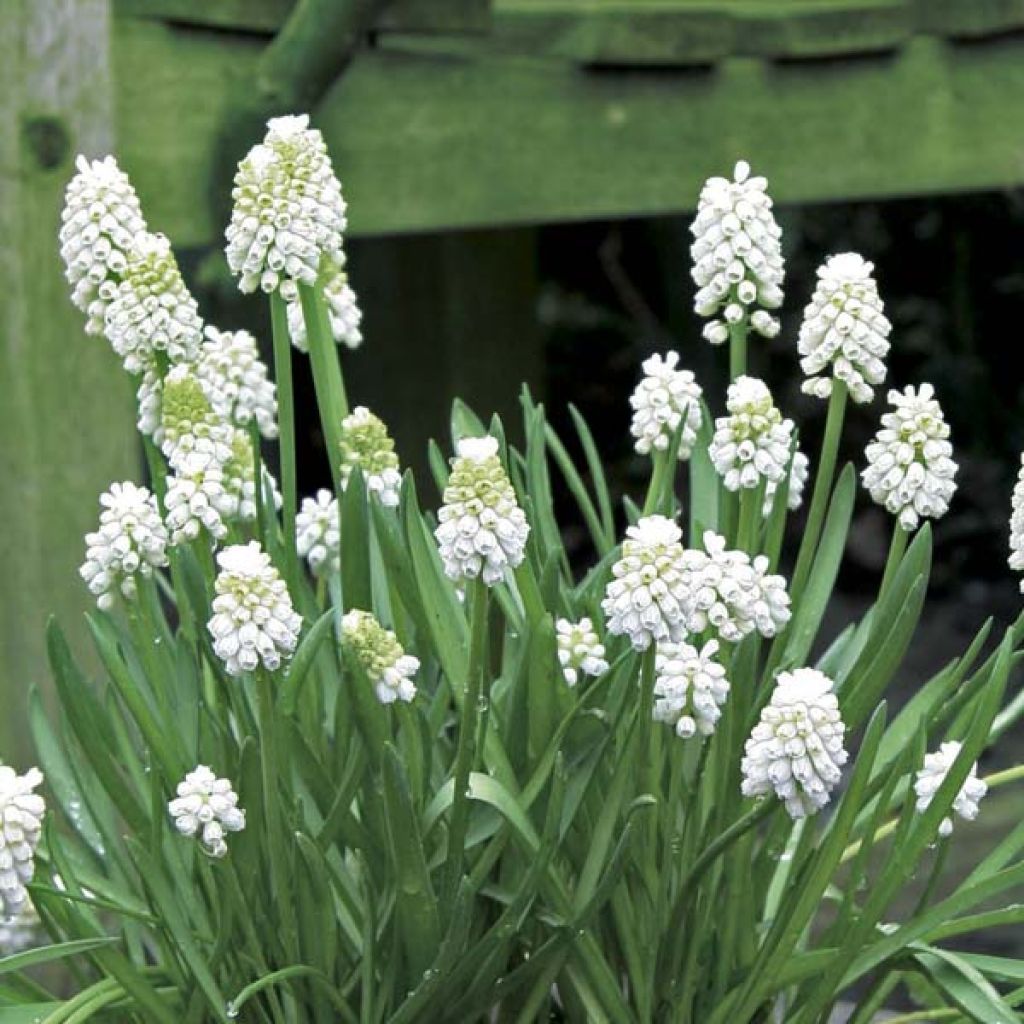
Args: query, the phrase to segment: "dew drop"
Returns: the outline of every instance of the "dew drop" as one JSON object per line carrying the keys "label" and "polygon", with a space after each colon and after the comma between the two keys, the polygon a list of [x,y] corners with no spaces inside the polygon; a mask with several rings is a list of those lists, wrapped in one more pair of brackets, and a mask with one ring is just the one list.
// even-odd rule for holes
{"label": "dew drop", "polygon": [[225,1016],[229,1019],[233,1020],[238,1018],[240,1012],[233,1002],[229,1001],[225,1008]]}

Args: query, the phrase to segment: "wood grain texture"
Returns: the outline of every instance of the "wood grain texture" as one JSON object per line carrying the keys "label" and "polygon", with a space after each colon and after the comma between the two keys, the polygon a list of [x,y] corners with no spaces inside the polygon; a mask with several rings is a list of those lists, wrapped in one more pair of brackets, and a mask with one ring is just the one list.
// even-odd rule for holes
{"label": "wood grain texture", "polygon": [[49,681],[44,655],[44,624],[53,612],[81,639],[81,612],[92,603],[76,571],[84,556],[83,535],[97,523],[99,494],[112,480],[137,475],[133,404],[126,377],[104,341],[84,337],[81,314],[69,302],[58,251],[57,235],[64,190],[77,151],[99,156],[112,148],[112,94],[109,73],[109,13],[106,0],[6,0],[4,30],[0,35],[0,280],[4,281],[0,313],[0,549],[2,609],[0,615],[0,684],[5,710],[0,717],[0,759],[18,762],[28,755],[23,700],[29,684]]}
{"label": "wood grain texture", "polygon": [[[455,228],[663,214],[691,209],[704,179],[744,156],[768,176],[779,202],[807,202],[1008,187],[1024,183],[1024,139],[1005,129],[1007,112],[1024,105],[1024,35],[1006,35],[964,44],[917,36],[891,52],[825,61],[767,61],[732,57],[711,69],[583,69],[567,61],[474,54],[424,53],[387,46],[364,52],[328,94],[315,117],[325,133],[350,204],[351,233],[356,236]],[[120,21],[116,38],[122,154],[137,179],[155,223],[179,244],[200,245],[218,240],[223,228],[194,197],[209,183],[218,124],[230,115],[230,82],[249,74],[260,47],[250,40],[174,32],[159,24]]]}

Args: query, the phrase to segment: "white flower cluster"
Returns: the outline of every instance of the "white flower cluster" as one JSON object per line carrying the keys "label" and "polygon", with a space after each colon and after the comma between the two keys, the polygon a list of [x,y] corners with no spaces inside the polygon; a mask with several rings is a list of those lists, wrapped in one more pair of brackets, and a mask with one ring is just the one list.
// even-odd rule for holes
{"label": "white flower cluster", "polygon": [[175,546],[196,540],[204,529],[213,540],[222,540],[227,534],[227,526],[220,511],[229,502],[223,470],[215,456],[207,452],[194,451],[183,455],[176,463],[174,475],[168,478],[165,497],[166,521],[171,545]]}
{"label": "white flower cluster", "polygon": [[457,451],[438,515],[439,524],[435,533],[446,575],[456,582],[481,576],[488,587],[502,581],[507,568],[515,568],[522,562],[530,529],[498,454],[498,442],[492,436],[464,438],[457,443]]}
{"label": "white flower cluster", "polygon": [[35,852],[39,842],[46,807],[44,799],[33,791],[43,782],[43,775],[36,767],[19,776],[10,766],[0,764],[0,918],[8,918],[17,915],[29,899],[25,885],[33,878]]}
{"label": "white flower cluster", "polygon": [[20,907],[12,917],[0,916],[0,957],[5,957],[29,948],[42,945],[45,935],[39,915],[30,896]]}
{"label": "white flower cluster", "polygon": [[[950,741],[941,744],[939,750],[926,755],[923,767],[917,772],[914,788],[917,797],[916,808],[918,812],[924,812],[949,773],[961,750],[960,742]],[[953,801],[952,810],[958,817],[969,822],[975,820],[978,814],[980,801],[986,795],[988,787],[985,782],[977,777],[977,762],[971,768],[967,778]],[[947,815],[940,824],[939,834],[944,837],[949,836],[953,830],[953,819]]]}
{"label": "white flower cluster", "polygon": [[224,662],[228,675],[237,676],[262,666],[273,672],[295,649],[303,619],[294,610],[286,585],[256,540],[244,545],[232,545],[219,552],[217,558],[219,570],[215,583],[215,595],[212,605],[213,615],[208,624],[215,652]]}
{"label": "white flower cluster", "polygon": [[634,411],[630,430],[635,440],[635,450],[642,455],[668,450],[673,437],[682,422],[678,457],[681,461],[689,457],[702,421],[701,399],[702,392],[691,370],[677,369],[679,354],[670,350],[664,357],[656,353],[642,363],[644,376],[630,398],[630,405]]}
{"label": "white flower cluster", "polygon": [[784,266],[781,251],[781,230],[775,220],[765,177],[750,175],[750,166],[742,160],[735,165],[734,178],[712,177],[705,184],[700,195],[696,217],[690,229],[694,239],[691,249],[693,279],[697,287],[695,310],[700,317],[712,317],[704,328],[704,337],[714,345],[728,341],[729,326],[747,320],[752,328],[764,337],[775,337],[780,327],[778,319],[767,311],[781,306]]}
{"label": "white flower cluster", "polygon": [[196,302],[185,286],[169,243],[164,236],[140,232],[127,252],[127,260],[119,281],[111,293],[105,313],[105,334],[129,372],[139,374],[156,367],[156,353],[164,353],[171,362],[192,362],[198,357],[202,336],[202,325]]}
{"label": "white flower cluster", "polygon": [[755,488],[762,482],[775,486],[784,478],[790,459],[794,428],[793,421],[784,418],[776,407],[768,387],[760,379],[740,375],[729,386],[727,394],[727,408],[730,415],[716,419],[715,431],[709,447],[709,457],[728,490],[737,491],[743,488]]}
{"label": "white flower cluster", "polygon": [[[361,329],[362,313],[355,293],[350,284],[345,267],[345,255],[341,252],[339,264],[329,263],[322,271],[323,291],[331,333],[335,341],[352,349],[358,348],[364,341]],[[288,303],[287,312],[289,333],[294,346],[301,351],[308,351],[308,337],[301,303],[297,300]]]}
{"label": "white flower cluster", "polygon": [[262,436],[271,439],[277,436],[277,406],[275,385],[268,377],[268,368],[260,357],[256,339],[247,331],[221,331],[211,326],[206,326],[196,372],[219,415],[236,426],[245,427],[254,419]]}
{"label": "white flower cluster", "polygon": [[[1012,496],[1011,507],[1010,532],[1008,565],[1015,571],[1024,571],[1024,454],[1022,454],[1020,467]],[[1024,579],[1020,585],[1021,592],[1024,593]]]}
{"label": "white flower cluster", "polygon": [[575,686],[581,674],[593,677],[600,676],[608,670],[609,666],[605,656],[606,651],[589,617],[584,617],[575,623],[562,617],[556,621],[557,656],[566,682],[569,686]]}
{"label": "white flower cluster", "polygon": [[680,527],[672,520],[659,515],[640,518],[636,525],[628,527],[620,558],[612,567],[612,578],[608,583],[602,605],[609,632],[615,635],[627,635],[635,650],[646,650],[652,642],[679,641],[685,636],[688,593],[686,588]]}
{"label": "white flower cluster", "polygon": [[801,389],[806,393],[823,399],[831,396],[833,377],[845,382],[854,402],[869,403],[874,395],[873,386],[883,383],[886,373],[885,358],[888,354],[891,325],[886,316],[873,274],[873,265],[854,252],[832,256],[817,272],[818,282],[811,300],[805,309],[798,340],[802,371],[808,376]]}
{"label": "white flower cluster", "polygon": [[703,534],[704,551],[689,548],[682,559],[683,580],[682,587],[685,598],[685,631],[697,635],[712,626],[722,640],[735,643],[754,631],[767,638],[773,637],[785,627],[791,616],[790,601],[784,577],[768,573],[769,561],[763,554],[752,559],[745,551],[727,549],[725,538],[709,530]]}
{"label": "white flower cluster", "polygon": [[717,640],[709,640],[700,650],[686,643],[664,642],[657,646],[653,716],[655,720],[674,726],[677,736],[688,739],[698,733],[703,736],[711,735],[721,715],[721,707],[728,697],[730,686],[724,667],[713,659],[719,648]]}
{"label": "white flower cluster", "polygon": [[416,657],[406,654],[393,632],[383,627],[371,613],[360,610],[352,610],[344,615],[342,622],[342,638],[352,651],[373,685],[378,699],[382,704],[389,704],[399,700],[410,703],[416,695],[416,688],[412,678],[419,669],[420,663]]}
{"label": "white flower cluster", "polygon": [[950,429],[945,420],[931,384],[923,383],[918,390],[909,385],[902,391],[890,390],[888,400],[893,409],[882,416],[882,425],[865,452],[868,464],[862,473],[862,480],[872,499],[898,518],[899,524],[906,532],[916,529],[922,518],[937,518],[945,514],[956,488],[955,476],[958,467],[951,457]]}
{"label": "white flower cluster", "polygon": [[342,260],[342,239],[346,224],[346,205],[320,132],[310,128],[307,115],[271,118],[264,141],[252,148],[237,168],[232,195],[234,203],[230,224],[226,230],[226,255],[230,270],[238,277],[241,291],[252,292],[259,288],[268,293],[280,290],[283,297],[294,301],[297,283],[315,286],[325,258],[338,265]]}
{"label": "white flower cluster", "polygon": [[67,279],[72,288],[72,301],[86,316],[86,332],[94,336],[103,333],[107,305],[127,264],[128,253],[136,236],[147,228],[135,190],[112,156],[91,161],[80,155],[76,161],[77,172],[67,187],[60,234],[61,255],[65,265]]}
{"label": "white flower cluster", "polygon": [[848,756],[843,744],[845,731],[831,679],[816,669],[802,668],[779,673],[774,691],[745,745],[745,755],[741,763],[743,796],[758,797],[774,792],[794,819],[802,818],[824,808],[841,777],[841,770]]}
{"label": "white flower cluster", "polygon": [[358,467],[362,472],[368,492],[377,496],[383,505],[396,508],[399,503],[401,482],[398,457],[394,450],[394,443],[383,421],[363,406],[358,406],[342,421],[340,443],[340,473],[342,488],[346,487],[353,470]]}
{"label": "white flower cluster", "polygon": [[101,511],[99,529],[86,535],[86,559],[80,569],[80,574],[94,595],[101,610],[112,608],[117,591],[127,600],[133,600],[137,591],[137,575],[151,576],[154,568],[166,565],[168,536],[154,496],[147,489],[127,481],[113,484],[100,498]]}
{"label": "white flower cluster", "polygon": [[238,807],[238,797],[228,779],[218,778],[210,768],[204,765],[199,765],[176,786],[177,797],[168,802],[168,811],[179,833],[188,837],[199,836],[202,846],[211,857],[222,858],[227,852],[225,837],[226,832],[239,832],[245,828],[245,811]]}
{"label": "white flower cluster", "polygon": [[336,575],[340,570],[340,522],[338,502],[328,489],[319,489],[315,497],[305,497],[296,518],[296,547],[298,555],[306,559],[314,576]]}
{"label": "white flower cluster", "polygon": [[[803,500],[803,495],[809,476],[810,466],[808,457],[798,449],[794,452],[790,468],[787,507],[792,511],[799,509]],[[771,514],[779,484],[768,480],[766,484],[763,511],[763,516],[767,518]]]}

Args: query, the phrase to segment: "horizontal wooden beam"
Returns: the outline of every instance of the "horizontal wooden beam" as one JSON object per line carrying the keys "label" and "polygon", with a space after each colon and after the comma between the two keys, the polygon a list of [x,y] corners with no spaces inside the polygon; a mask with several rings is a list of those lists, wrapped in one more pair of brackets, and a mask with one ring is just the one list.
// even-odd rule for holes
{"label": "horizontal wooden beam", "polygon": [[[269,34],[276,33],[296,5],[296,0],[114,0],[118,16],[136,17],[184,25]],[[489,0],[392,0],[375,27],[381,31],[440,32],[483,31],[489,24]]]}
{"label": "horizontal wooden beam", "polygon": [[[478,56],[427,55],[378,49],[363,52],[327,96],[315,118],[324,130],[349,200],[351,233],[363,235],[494,225],[664,214],[691,208],[706,175],[727,170],[742,155],[767,175],[780,202],[804,202],[993,188],[1024,184],[1024,137],[1006,129],[1007,112],[1024,107],[1024,36],[1009,35],[963,44],[916,36],[891,53],[825,61],[726,60],[713,69],[588,71],[566,62]],[[137,180],[153,222],[185,244],[208,244],[221,236],[201,198],[209,187],[218,130],[230,117],[231,80],[244,81],[261,49],[258,41],[174,32],[156,23],[121,21],[115,47],[122,156]]]}

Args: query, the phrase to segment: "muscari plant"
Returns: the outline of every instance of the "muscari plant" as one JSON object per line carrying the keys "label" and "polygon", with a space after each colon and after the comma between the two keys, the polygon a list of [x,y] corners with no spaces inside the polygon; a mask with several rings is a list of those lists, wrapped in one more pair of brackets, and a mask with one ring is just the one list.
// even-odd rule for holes
{"label": "muscari plant", "polygon": [[[922,614],[931,556],[930,520],[944,514],[956,487],[948,427],[929,384],[893,392],[862,472],[864,489],[894,517],[889,558],[873,605],[823,647],[818,642],[858,492],[854,466],[837,467],[842,420],[885,380],[890,328],[869,262],[854,254],[833,255],[821,269],[797,338],[805,392],[829,403],[823,438],[802,440],[763,382],[745,374],[749,339],[778,334],[784,262],[766,183],[744,164],[705,185],[692,229],[696,307],[709,343],[728,345],[731,383],[717,419],[676,352],[650,357],[631,401],[636,452],[651,463],[647,491],[613,510],[599,455],[583,417],[571,409],[577,437],[563,441],[525,389],[521,447],[456,399],[448,445],[430,444],[430,466],[442,500],[435,510],[400,464],[384,423],[363,406],[350,409],[336,343],[359,344],[359,309],[344,272],[345,202],[319,133],[302,117],[278,118],[238,167],[226,256],[243,292],[263,292],[270,308],[274,381],[249,334],[205,326],[165,238],[149,233],[136,193],[113,159],[80,162],[68,192],[60,248],[88,333],[105,335],[135,379],[149,484],[112,483],[81,570],[98,608],[86,618],[100,671],[90,679],[54,623],[47,636],[60,707],[52,716],[33,692],[29,719],[41,769],[0,767],[0,898],[8,956],[0,960],[0,1021],[305,1022],[537,1021],[824,1022],[838,999],[853,1000],[858,1024],[904,989],[927,1009],[903,1019],[1015,1021],[1024,998],[1024,963],[957,949],[970,933],[1024,921],[1010,894],[1024,883],[1024,823],[1009,830],[963,877],[945,878],[946,851],[969,827],[987,790],[1024,777],[1018,767],[981,779],[976,762],[1024,713],[1024,695],[1006,696],[1024,639],[1024,617],[991,644],[990,626],[893,714],[883,701]],[[298,501],[291,349],[309,353],[333,487]],[[565,481],[597,556],[588,571],[574,574],[551,503],[556,473]],[[1024,481],[1014,493],[1010,565],[1024,569]],[[56,997],[31,968],[61,960],[73,995]],[[795,551],[782,552],[786,523],[810,492]],[[280,485],[262,463],[264,441],[280,443]]]}

